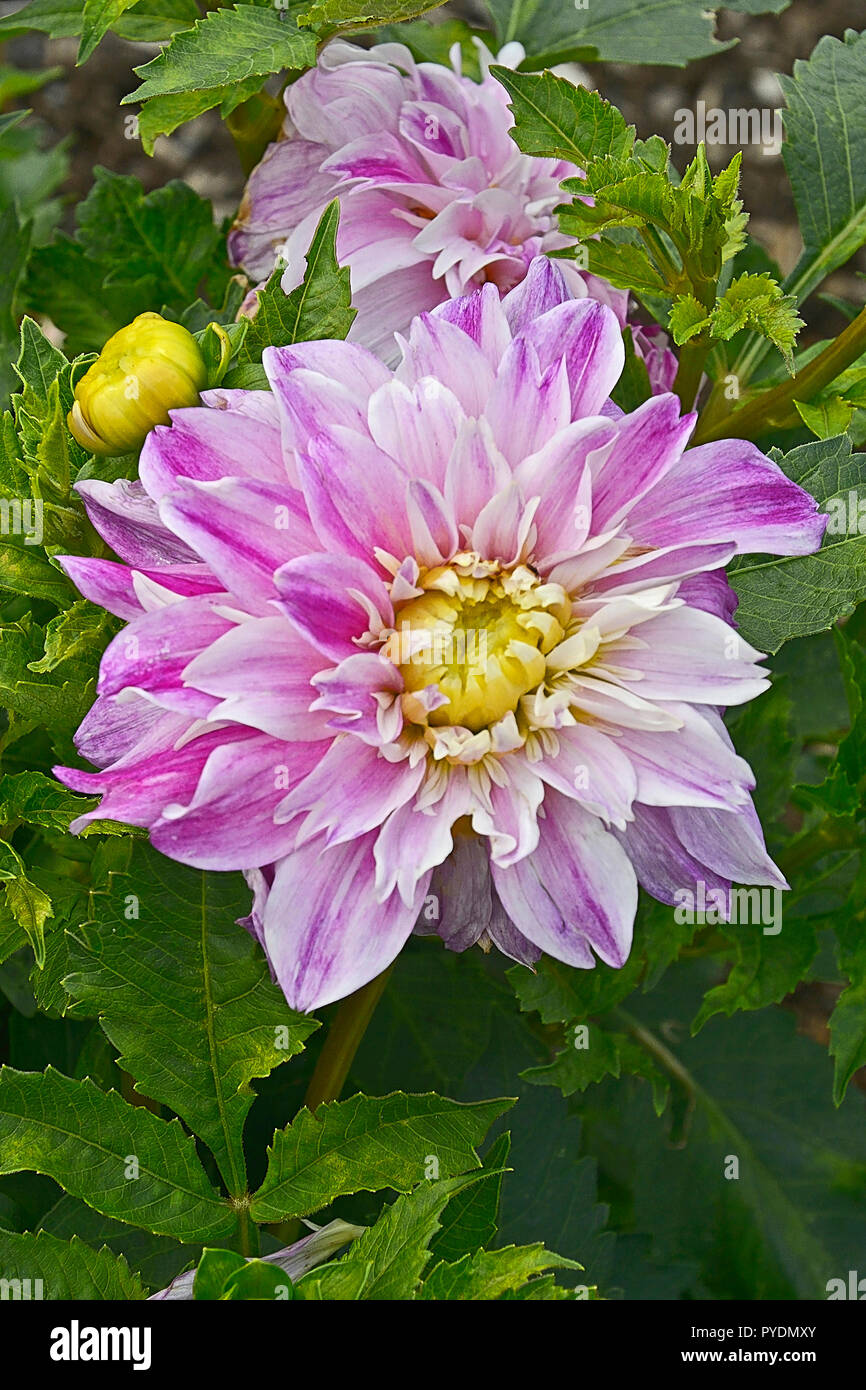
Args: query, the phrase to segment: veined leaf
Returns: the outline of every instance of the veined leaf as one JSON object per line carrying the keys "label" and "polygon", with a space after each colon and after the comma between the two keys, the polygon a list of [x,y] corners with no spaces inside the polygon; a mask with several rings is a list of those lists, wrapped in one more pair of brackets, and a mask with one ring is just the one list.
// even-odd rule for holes
{"label": "veined leaf", "polygon": [[[109,26],[121,36],[133,41],[160,42],[168,39],[175,30],[190,26],[201,15],[194,0],[139,0],[132,7],[120,12]],[[4,38],[24,33],[31,29],[44,32],[53,38],[72,37],[82,34],[84,23],[84,7],[81,0],[31,0],[30,4],[0,19],[0,33]]]}
{"label": "veined leaf", "polygon": [[481,1165],[475,1149],[492,1123],[514,1103],[511,1099],[462,1104],[434,1094],[413,1095],[397,1092],[382,1098],[357,1095],[345,1101],[320,1105],[313,1114],[303,1108],[291,1125],[275,1133],[265,1180],[251,1203],[255,1221],[276,1221],[319,1211],[341,1195],[362,1191],[378,1191],[387,1187],[408,1193],[425,1175],[435,1159],[435,1172],[443,1178]]}
{"label": "veined leaf", "polygon": [[243,373],[250,364],[260,363],[264,347],[289,345],[315,338],[345,338],[357,312],[351,307],[351,290],[349,269],[339,267],[336,254],[336,236],[339,223],[339,203],[335,200],[323,212],[306,257],[306,269],[303,282],[287,295],[280,286],[284,267],[278,265],[265,285],[258,293],[258,309],[251,320],[238,357],[238,367],[227,378],[227,385],[241,384],[235,373]]}
{"label": "veined leaf", "polygon": [[[147,1296],[139,1279],[130,1269],[125,1259],[104,1247],[96,1251],[78,1237],[62,1240],[43,1231],[32,1234],[17,1234],[0,1230],[0,1267],[5,1285],[14,1287],[17,1280],[29,1285],[30,1296],[54,1300],[141,1300]],[[33,1281],[39,1281],[42,1287],[39,1294],[33,1294]]]}
{"label": "veined leaf", "polygon": [[300,1283],[301,1297],[318,1300],[409,1300],[415,1297],[424,1270],[430,1260],[429,1243],[440,1227],[440,1217],[451,1197],[479,1180],[477,1173],[424,1183],[409,1194],[399,1196],[355,1243],[343,1259],[306,1276]]}
{"label": "veined leaf", "polygon": [[185,1242],[219,1241],[232,1236],[237,1222],[231,1209],[210,1184],[196,1154],[194,1141],[176,1120],[165,1122],[143,1107],[131,1106],[116,1092],[103,1093],[91,1080],[74,1081],[50,1067],[43,1073],[20,1072],[8,1067],[0,1068],[0,1173],[34,1171],[46,1174],[103,1214]]}
{"label": "veined leaf", "polygon": [[136,91],[124,97],[122,103],[145,101],[152,97],[224,86],[256,76],[265,77],[284,68],[301,69],[314,64],[316,56],[316,40],[314,34],[302,32],[290,18],[283,20],[278,10],[247,4],[210,11],[190,29],[176,34],[166,48],[148,63],[133,69],[143,81]]}
{"label": "veined leaf", "polygon": [[313,0],[309,7],[299,14],[299,23],[320,30],[349,29],[375,26],[384,23],[392,23],[412,19],[419,15],[441,7],[443,0],[407,0]]}
{"label": "veined leaf", "polygon": [[177,864],[138,842],[127,873],[110,875],[106,888],[91,895],[93,917],[76,932],[70,950],[72,972],[64,984],[88,1014],[97,1014],[107,1035],[121,1053],[120,1063],[135,1079],[143,1093],[170,1106],[213,1151],[229,1190],[238,1196],[247,1188],[242,1129],[254,1095],[249,1083],[298,1053],[318,1023],[291,1011],[270,978],[264,955],[237,921],[249,908],[249,892],[240,875],[202,872]]}
{"label": "veined leaf", "polygon": [[635,129],[627,125],[620,111],[595,92],[591,92],[549,72],[538,75],[516,72],[501,66],[493,66],[490,71],[508,91],[515,120],[512,136],[523,152],[567,160],[581,167],[598,157],[628,158],[634,143]]}
{"label": "veined leaf", "polygon": [[794,194],[804,247],[803,255],[785,285],[800,301],[831,273],[846,262],[866,240],[866,117],[862,97],[866,79],[866,34],[848,30],[843,41],[829,35],[822,38],[808,61],[796,61],[792,76],[779,78],[788,108],[784,118],[786,133],[783,156]]}
{"label": "veined leaf", "polygon": [[[739,597],[737,620],[742,635],[762,652],[774,653],[789,639],[822,631],[847,614],[866,597],[866,537],[856,527],[841,535],[828,527],[821,549],[814,555],[770,558],[748,557],[731,567],[730,581]],[[777,449],[769,452],[786,474],[817,499],[821,511],[830,511],[834,500],[847,507],[850,492],[864,485],[864,454],[852,453],[850,437],[840,436],[826,440],[810,441],[782,456]]]}
{"label": "veined leaf", "polygon": [[514,1245],[494,1250],[480,1250],[453,1263],[440,1262],[431,1271],[422,1284],[419,1297],[425,1300],[453,1301],[458,1300],[490,1301],[520,1289],[536,1276],[551,1268],[583,1269],[578,1263],[546,1250],[541,1243],[520,1247]]}
{"label": "veined leaf", "polygon": [[84,63],[108,31],[114,27],[122,14],[134,4],[136,0],[84,0],[82,14],[81,41],[76,61],[78,65]]}
{"label": "veined leaf", "polygon": [[731,48],[732,42],[722,43],[714,37],[714,15],[722,7],[754,14],[783,11],[791,0],[605,0],[602,5],[593,0],[578,5],[558,0],[486,0],[500,45],[515,40],[525,45],[529,57],[525,66],[551,66],[560,62],[597,60],[681,66],[694,59]]}

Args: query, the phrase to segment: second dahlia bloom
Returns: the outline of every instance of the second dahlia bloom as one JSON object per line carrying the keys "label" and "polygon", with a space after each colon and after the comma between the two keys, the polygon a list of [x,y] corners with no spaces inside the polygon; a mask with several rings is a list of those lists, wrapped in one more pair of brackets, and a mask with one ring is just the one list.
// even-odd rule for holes
{"label": "second dahlia bloom", "polygon": [[[579,172],[572,163],[523,155],[511,138],[507,93],[489,73],[490,54],[481,45],[482,81],[461,74],[459,45],[453,52],[454,69],[433,63],[417,63],[403,44],[376,45],[370,51],[339,40],[327,45],[317,65],[286,90],[287,117],[280,136],[251,175],[229,242],[230,255],[254,280],[266,279],[280,254],[288,261],[282,284],[287,293],[303,279],[306,253],[323,210],[335,196],[341,199],[338,258],[350,267],[356,319],[350,338],[384,356],[392,350],[394,329],[405,331],[414,315],[490,282],[505,293],[522,280],[535,254],[574,243],[558,231],[554,209],[563,199],[560,181]],[[561,264],[573,297],[592,297],[612,305],[623,325],[629,296],[566,261]],[[499,56],[506,65],[523,57],[521,45],[511,44]]]}
{"label": "second dahlia bloom", "polygon": [[750,797],[753,775],[732,747],[718,709],[752,699],[768,685],[758,654],[730,626],[735,600],[722,568],[739,550],[803,555],[819,546],[825,522],[814,501],[751,444],[732,440],[685,450],[695,420],[667,393],[624,416],[608,399],[624,362],[616,315],[595,300],[569,300],[559,271],[542,257],[504,301],[493,285],[414,320],[396,372],[353,343],[317,342],[266,350],[263,361],[273,392],[214,391],[148,436],[137,483],[81,483],[91,519],[124,563],[67,557],[64,565],[83,593],[129,621],[103,657],[97,700],[78,733],[78,749],[102,771],[58,770],[69,787],[103,794],[97,815],[145,825],[159,851],[202,869],[246,869],[256,897],[250,921],[292,1006],[307,1010],[343,996],[385,969],[413,930],[438,930],[451,948],[491,944],[528,963],[544,951],[575,966],[622,965],[629,951],[639,883],[664,902],[697,881],[724,893],[731,883],[785,885],[766,852]]}

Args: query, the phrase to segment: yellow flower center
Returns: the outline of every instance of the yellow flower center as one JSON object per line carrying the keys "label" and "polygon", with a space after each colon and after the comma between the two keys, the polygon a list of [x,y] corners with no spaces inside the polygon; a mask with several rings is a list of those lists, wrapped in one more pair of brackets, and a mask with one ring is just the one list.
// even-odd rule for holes
{"label": "yellow flower center", "polygon": [[[465,554],[447,566],[428,571],[420,582],[426,592],[399,607],[397,627],[383,650],[400,668],[405,684],[404,713],[413,722],[438,726],[456,725],[478,733],[517,709],[520,699],[544,682],[547,654],[562,640],[572,607],[562,586],[543,583],[526,564],[508,570]],[[433,709],[412,695],[435,686],[445,701]]]}

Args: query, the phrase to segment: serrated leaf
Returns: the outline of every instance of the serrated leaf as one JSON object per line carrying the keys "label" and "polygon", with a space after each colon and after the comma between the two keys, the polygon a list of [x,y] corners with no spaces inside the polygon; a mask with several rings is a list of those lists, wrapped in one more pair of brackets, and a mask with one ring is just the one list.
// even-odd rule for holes
{"label": "serrated leaf", "polygon": [[[792,638],[822,631],[850,612],[866,595],[866,536],[856,530],[840,535],[828,527],[821,549],[811,556],[771,558],[749,557],[731,568],[730,581],[739,598],[737,621],[743,636],[759,650],[772,654]],[[788,476],[816,498],[821,510],[829,513],[834,499],[847,507],[849,493],[864,483],[864,454],[852,454],[851,439],[842,436],[800,445],[783,456],[777,449],[769,452]]]}
{"label": "serrated leaf", "polygon": [[236,920],[249,910],[249,892],[240,876],[202,872],[177,864],[140,843],[134,848],[128,873],[110,875],[107,886],[91,895],[91,918],[78,929],[70,946],[71,973],[64,983],[70,995],[91,1014],[97,1014],[108,1037],[121,1053],[121,1065],[135,1078],[141,1092],[170,1106],[213,1151],[229,1190],[237,1196],[247,1188],[242,1129],[255,1096],[249,1084],[299,1052],[317,1022],[293,1013],[272,981],[263,954]]}
{"label": "serrated leaf", "polygon": [[344,1259],[306,1276],[300,1283],[301,1297],[322,1300],[410,1300],[416,1296],[423,1271],[431,1259],[428,1247],[439,1227],[441,1214],[452,1196],[478,1181],[477,1173],[424,1183],[406,1195],[400,1195],[356,1242]]}
{"label": "serrated leaf", "polygon": [[262,79],[258,74],[243,81],[191,91],[184,91],[153,97],[145,101],[139,114],[139,133],[145,153],[153,154],[155,141],[159,135],[169,135],[181,125],[218,106],[223,120],[241,104],[261,89]]}
{"label": "serrated leaf", "polygon": [[441,1228],[430,1245],[438,1259],[448,1262],[452,1262],[483,1247],[491,1241],[497,1232],[497,1218],[503,1179],[512,1137],[506,1132],[498,1137],[490,1146],[482,1161],[482,1167],[490,1174],[487,1179],[459,1192],[449,1201],[441,1221]]}
{"label": "serrated leaf", "polygon": [[824,399],[817,399],[811,402],[794,401],[794,406],[804,423],[817,438],[825,440],[845,433],[854,414],[855,407],[840,396],[834,395]]}
{"label": "serrated leaf", "polygon": [[862,97],[866,76],[866,33],[857,34],[853,29],[847,31],[843,40],[827,35],[820,40],[808,61],[795,61],[792,75],[779,78],[788,109],[784,116],[786,136],[783,157],[793,191],[804,248],[801,258],[785,285],[802,301],[820,282],[849,259],[866,240],[866,117]]}
{"label": "serrated leaf", "polygon": [[[35,1234],[15,1234],[0,1229],[0,1266],[5,1287],[14,1289],[15,1281],[26,1281],[31,1296],[52,1300],[142,1300],[146,1294],[139,1279],[130,1269],[125,1259],[105,1248],[93,1249],[74,1235],[68,1242],[42,1231]],[[40,1293],[33,1294],[33,1281],[40,1281]]]}
{"label": "serrated leaf", "polygon": [[110,638],[118,628],[112,616],[85,600],[79,600],[47,624],[45,631],[45,652],[40,659],[28,663],[28,669],[39,674],[52,672],[63,663],[72,660],[88,663],[97,663]]}
{"label": "serrated leaf", "polygon": [[136,178],[112,173],[98,165],[94,169],[95,182],[83,204],[77,209],[78,239],[88,257],[101,263],[105,285],[138,285],[144,280],[154,303],[161,304],[170,299],[183,307],[195,299],[202,279],[213,280],[219,296],[229,276],[223,250],[221,230],[214,224],[211,205],[184,183],[174,180],[146,195]]}
{"label": "serrated leaf", "polygon": [[714,307],[712,315],[712,336],[727,341],[747,325],[771,341],[782,355],[789,372],[793,373],[793,346],[803,321],[797,313],[793,296],[786,295],[771,275],[744,273],[733,280]]}
{"label": "serrated leaf", "polygon": [[[176,1119],[166,1123],[143,1107],[131,1107],[115,1092],[104,1093],[90,1080],[74,1081],[49,1067],[45,1073],[24,1073],[5,1067],[0,1070],[0,1174],[34,1170],[54,1178],[64,1189],[104,1214],[184,1242],[215,1241],[231,1237],[237,1224],[233,1212],[210,1184],[196,1155],[194,1142]],[[132,1160],[136,1160],[138,1176],[125,1176],[133,1172]]]}
{"label": "serrated leaf", "polygon": [[[528,66],[550,66],[560,62],[602,60],[612,62],[684,66],[688,61],[727,49],[733,41],[721,42],[714,37],[714,18],[723,0],[605,0],[602,6],[590,0],[585,5],[569,4],[559,0],[486,0],[500,45],[515,40],[525,45],[529,55]],[[782,11],[791,0],[725,0],[724,7],[753,14]]]}
{"label": "serrated leaf", "polygon": [[[194,0],[139,0],[132,7],[119,15],[110,26],[123,37],[134,41],[159,42],[168,39],[175,30],[192,24],[200,13]],[[34,29],[44,32],[53,38],[73,37],[82,34],[84,8],[81,0],[31,0],[30,4],[0,19],[0,36],[9,37]]]}
{"label": "serrated leaf", "polygon": [[81,40],[76,61],[79,66],[86,61],[108,31],[115,26],[122,14],[134,4],[136,0],[84,0],[82,15]]}
{"label": "serrated leaf", "polygon": [[493,66],[491,72],[508,92],[514,120],[512,136],[524,153],[548,156],[569,161],[582,168],[598,157],[628,158],[634,143],[635,129],[627,125],[620,111],[596,92],[591,92],[549,72],[537,75],[517,72],[503,66]]}
{"label": "serrated leaf", "polygon": [[260,363],[263,349],[267,346],[282,346],[317,338],[345,339],[357,312],[351,306],[350,270],[339,265],[336,254],[336,237],[340,218],[339,203],[335,200],[324,210],[306,256],[306,269],[302,283],[286,295],[280,284],[284,267],[279,263],[265,286],[257,292],[257,310],[250,323],[238,355],[238,366],[226,379],[226,385],[237,386],[249,365]]}
{"label": "serrated leaf", "polygon": [[676,345],[681,346],[693,337],[707,329],[711,320],[706,308],[690,293],[678,297],[671,308],[669,326]]}
{"label": "serrated leaf", "polygon": [[309,27],[324,30],[370,27],[383,23],[392,23],[413,18],[441,6],[443,0],[407,0],[315,0],[298,17],[299,23]]}
{"label": "serrated leaf", "polygon": [[282,19],[278,10],[250,5],[236,5],[231,8],[211,10],[190,29],[176,34],[166,48],[149,62],[134,69],[142,81],[136,91],[123,98],[123,103],[140,102],[156,96],[227,86],[256,76],[265,77],[284,68],[301,69],[314,64],[316,56],[316,36],[301,31],[290,18]]}
{"label": "serrated leaf", "polygon": [[339,1195],[390,1188],[408,1193],[426,1174],[429,1161],[434,1158],[441,1178],[481,1166],[475,1149],[492,1123],[514,1103],[511,1099],[462,1104],[434,1094],[413,1095],[397,1092],[382,1098],[357,1095],[345,1101],[319,1105],[313,1115],[304,1108],[290,1125],[274,1134],[265,1180],[251,1203],[255,1221],[277,1221],[322,1210]]}
{"label": "serrated leaf", "polygon": [[[810,919],[787,914],[783,906],[779,934],[764,934],[762,926],[752,921],[720,929],[732,942],[735,952],[734,963],[725,981],[707,992],[692,1025],[693,1032],[697,1032],[718,1012],[728,1017],[740,1010],[755,1010],[780,1001],[793,991],[805,976],[818,951],[817,929]],[[760,895],[762,890],[752,890]]]}
{"label": "serrated leaf", "polygon": [[495,1250],[480,1250],[453,1263],[439,1262],[424,1280],[419,1295],[422,1300],[455,1301],[489,1301],[514,1292],[524,1286],[535,1276],[553,1268],[582,1269],[578,1263],[546,1250],[539,1244],[520,1247],[513,1245]]}

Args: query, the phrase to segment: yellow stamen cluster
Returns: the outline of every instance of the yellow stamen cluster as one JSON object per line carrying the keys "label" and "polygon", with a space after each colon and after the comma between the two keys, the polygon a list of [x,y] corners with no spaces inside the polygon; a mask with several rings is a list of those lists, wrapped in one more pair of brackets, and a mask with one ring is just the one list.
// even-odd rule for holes
{"label": "yellow stamen cluster", "polygon": [[[424,592],[402,604],[397,613],[397,626],[382,651],[399,666],[405,683],[404,714],[410,721],[435,727],[460,726],[477,734],[518,709],[520,700],[544,682],[548,655],[562,642],[571,616],[571,603],[565,590],[558,584],[543,583],[526,564],[508,569],[465,552],[446,566],[426,571],[417,583]],[[420,695],[435,686],[441,703],[432,707],[429,699]]]}

